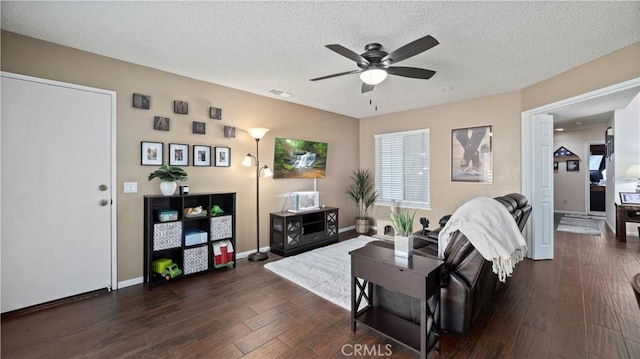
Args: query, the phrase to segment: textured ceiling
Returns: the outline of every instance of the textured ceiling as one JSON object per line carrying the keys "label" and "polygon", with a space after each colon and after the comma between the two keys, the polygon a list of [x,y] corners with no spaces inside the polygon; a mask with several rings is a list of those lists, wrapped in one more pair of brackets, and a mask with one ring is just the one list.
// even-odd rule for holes
{"label": "textured ceiling", "polygon": [[[520,89],[590,61],[640,40],[640,2],[316,2],[21,2],[1,1],[1,26],[6,30],[103,55],[278,99],[265,90],[275,89],[291,93],[288,101],[354,117],[361,118]],[[424,35],[433,35],[441,44],[399,64],[438,71],[431,80],[420,80],[390,76],[370,94],[360,94],[361,82],[356,74],[314,82],[310,78],[357,69],[355,63],[325,48],[326,44],[340,44],[358,53],[363,52],[366,44],[378,41],[389,52]]]}

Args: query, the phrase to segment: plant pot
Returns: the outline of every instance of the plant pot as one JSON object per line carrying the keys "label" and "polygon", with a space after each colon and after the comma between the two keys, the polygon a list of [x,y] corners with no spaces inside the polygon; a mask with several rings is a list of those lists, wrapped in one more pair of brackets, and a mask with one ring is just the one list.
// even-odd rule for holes
{"label": "plant pot", "polygon": [[370,228],[369,219],[362,219],[356,218],[356,222],[355,227],[357,233],[361,234],[368,233]]}
{"label": "plant pot", "polygon": [[408,236],[404,236],[394,235],[394,253],[396,257],[406,258],[410,258],[412,256],[413,248],[413,235]]}
{"label": "plant pot", "polygon": [[174,194],[176,190],[177,186],[176,182],[166,182],[164,181],[160,183],[160,188],[163,195],[168,196],[174,195]]}

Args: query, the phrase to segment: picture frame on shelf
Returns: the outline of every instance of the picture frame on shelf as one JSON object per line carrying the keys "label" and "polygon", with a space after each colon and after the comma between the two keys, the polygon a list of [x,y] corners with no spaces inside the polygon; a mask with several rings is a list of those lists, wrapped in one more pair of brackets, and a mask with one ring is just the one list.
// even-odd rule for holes
{"label": "picture frame on shelf", "polygon": [[211,146],[197,145],[193,145],[193,166],[211,166]]}
{"label": "picture frame on shelf", "polygon": [[620,192],[619,194],[620,196],[621,204],[627,205],[631,204],[632,205],[640,205],[640,193],[636,192]]}
{"label": "picture frame on shelf", "polygon": [[169,166],[189,166],[189,145],[185,144],[169,143]]}
{"label": "picture frame on shelf", "polygon": [[566,163],[566,171],[568,172],[575,171],[579,171],[579,160],[567,160]]}
{"label": "picture frame on shelf", "polygon": [[472,182],[486,184],[491,184],[493,176],[492,171],[493,166],[492,145],[493,134],[492,131],[492,125],[484,125],[480,126],[461,128],[451,130],[451,182]]}
{"label": "picture frame on shelf", "polygon": [[217,167],[230,167],[230,148],[228,147],[220,147],[216,146],[215,149],[215,158],[214,165]]}
{"label": "picture frame on shelf", "polygon": [[163,142],[157,142],[141,141],[141,165],[159,166],[163,164]]}

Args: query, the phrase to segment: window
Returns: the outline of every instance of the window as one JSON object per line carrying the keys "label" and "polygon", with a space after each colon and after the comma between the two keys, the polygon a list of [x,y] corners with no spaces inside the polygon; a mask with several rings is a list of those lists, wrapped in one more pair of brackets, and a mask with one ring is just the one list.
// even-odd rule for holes
{"label": "window", "polygon": [[391,201],[395,200],[397,206],[424,209],[430,209],[429,129],[416,130],[376,135],[375,140],[375,173],[376,191],[380,194],[375,204],[384,205],[390,205]]}

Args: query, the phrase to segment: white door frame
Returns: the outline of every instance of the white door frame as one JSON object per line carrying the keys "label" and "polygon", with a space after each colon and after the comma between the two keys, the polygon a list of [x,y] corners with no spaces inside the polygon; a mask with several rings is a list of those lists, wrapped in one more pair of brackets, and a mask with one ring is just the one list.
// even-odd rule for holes
{"label": "white door frame", "polygon": [[110,210],[111,218],[111,285],[109,290],[118,289],[117,266],[117,208],[116,165],[116,136],[117,102],[117,93],[114,91],[90,87],[69,83],[57,81],[1,71],[0,74],[2,77],[51,85],[65,87],[103,94],[111,97],[111,128],[110,139],[111,151],[110,155],[111,173],[110,183],[111,195],[111,206]]}
{"label": "white door frame", "polygon": [[[583,94],[562,100],[525,111],[521,112],[521,135],[522,193],[530,199],[530,202],[534,202],[532,197],[534,192],[535,184],[533,180],[532,155],[533,153],[534,133],[525,130],[531,128],[531,122],[534,115],[540,113],[547,113],[559,108],[625,90],[636,87],[640,84],[640,77],[609,86]],[[540,233],[532,233],[532,231],[525,231],[525,237],[528,243],[537,243],[543,239],[539,237]],[[553,223],[553,213],[551,213],[551,218],[545,218]],[[606,176],[614,176],[615,174],[611,173]],[[532,221],[537,219],[532,218]]]}

